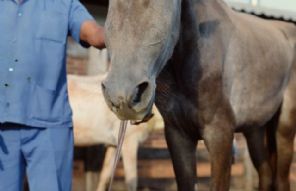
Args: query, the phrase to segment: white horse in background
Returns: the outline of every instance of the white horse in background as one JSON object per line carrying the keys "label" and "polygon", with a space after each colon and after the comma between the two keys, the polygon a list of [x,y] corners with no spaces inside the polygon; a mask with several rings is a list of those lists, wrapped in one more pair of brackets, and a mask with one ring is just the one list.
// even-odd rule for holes
{"label": "white horse in background", "polygon": [[[74,138],[75,146],[88,146],[100,144],[104,144],[108,146],[102,170],[99,177],[99,182],[97,187],[97,191],[105,191],[111,175],[112,167],[114,161],[120,122],[116,116],[110,111],[106,104],[99,85],[104,76],[85,77],[69,75],[68,78],[68,87],[70,103],[73,111],[74,133]],[[149,133],[154,125],[155,120],[151,120],[150,124],[145,123],[138,125],[128,125],[126,134],[122,149],[122,158],[124,167],[125,179],[126,184],[129,191],[136,191],[137,187],[137,151],[140,143],[144,141],[148,137]]]}

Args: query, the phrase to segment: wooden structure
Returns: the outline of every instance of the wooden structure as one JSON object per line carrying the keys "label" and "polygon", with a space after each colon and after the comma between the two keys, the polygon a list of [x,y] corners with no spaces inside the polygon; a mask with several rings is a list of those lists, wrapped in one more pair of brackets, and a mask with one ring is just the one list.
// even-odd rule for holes
{"label": "wooden structure", "polygon": [[[279,0],[276,1],[278,1],[277,5],[282,5],[281,8],[275,6],[275,2],[271,3],[271,1],[263,0],[248,0],[250,1],[242,0],[224,0],[234,9],[243,12],[255,15],[263,18],[270,19],[280,20],[290,22],[296,23],[296,8],[291,7],[287,9],[289,4],[290,4],[294,5],[293,0],[285,0],[285,2],[283,2]],[[290,2],[291,3],[287,4],[284,4],[288,2]]]}
{"label": "wooden structure", "polygon": [[[139,191],[177,191],[171,162],[162,130],[158,130],[153,132],[145,143],[140,147],[138,155],[139,185]],[[258,182],[258,177],[250,161],[245,140],[241,134],[236,134],[237,150],[235,161],[232,167],[232,172],[231,191],[251,191],[256,190]],[[198,180],[197,187],[202,191],[209,190],[210,172],[210,166],[208,153],[203,143],[200,143],[197,149],[197,159],[198,166],[197,170],[198,176]],[[74,178],[74,187],[73,191],[83,191],[85,180],[84,165],[82,161],[75,161]],[[122,162],[120,162],[116,172],[113,190],[116,191],[126,191],[124,182]],[[296,159],[294,156],[294,162],[291,168],[291,184],[292,191],[296,191]],[[295,157],[296,155],[296,140],[295,142]]]}

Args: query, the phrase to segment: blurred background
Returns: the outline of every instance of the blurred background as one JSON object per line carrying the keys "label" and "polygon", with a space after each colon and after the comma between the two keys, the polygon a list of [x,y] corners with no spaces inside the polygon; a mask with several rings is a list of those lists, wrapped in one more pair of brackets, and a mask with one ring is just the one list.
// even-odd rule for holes
{"label": "blurred background", "polygon": [[[173,171],[163,133],[161,118],[157,118],[158,122],[153,124],[154,126],[145,140],[140,146],[138,150],[138,161],[137,165],[139,178],[138,185],[138,190],[143,191],[172,191],[176,190],[176,186]],[[75,149],[75,156],[73,186],[73,191],[95,191],[97,186],[98,178],[103,164],[107,146],[105,144],[89,146],[77,146]],[[94,76],[106,73],[109,63],[107,50],[100,51],[93,48],[85,49],[71,39],[69,39],[67,68],[68,73],[81,76]],[[296,23],[296,0],[226,0],[230,7],[238,11],[244,12],[268,19],[273,19]],[[236,148],[234,152],[234,163],[232,167],[232,176],[231,191],[246,191],[257,190],[258,177],[254,170],[249,158],[244,137],[240,134],[236,134]],[[209,190],[210,170],[209,158],[205,147],[202,142],[197,149],[198,166],[197,170],[198,174],[198,190]],[[108,0],[80,0],[95,18],[99,24],[104,25],[105,20],[108,8]],[[120,191],[127,190],[124,180],[124,175],[122,160],[117,168],[113,191]],[[292,172],[290,178],[291,178],[292,190],[296,191],[296,158],[291,168]],[[97,88],[100,88],[98,84]]]}

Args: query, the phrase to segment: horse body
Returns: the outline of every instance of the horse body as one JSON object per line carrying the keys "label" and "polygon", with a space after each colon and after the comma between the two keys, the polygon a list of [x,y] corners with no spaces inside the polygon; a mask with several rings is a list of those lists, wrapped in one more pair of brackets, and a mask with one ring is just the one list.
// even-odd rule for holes
{"label": "horse body", "polygon": [[258,19],[253,16],[242,14],[237,14],[232,23],[236,26],[231,39],[229,46],[224,48],[228,53],[225,59],[224,78],[230,80],[224,80],[226,88],[226,93],[230,102],[235,115],[236,123],[237,127],[243,126],[256,125],[261,126],[269,120],[278,108],[282,100],[283,94],[289,80],[295,54],[294,46],[287,37],[284,26],[289,29],[293,27],[295,32],[295,27],[290,24],[283,23]]}
{"label": "horse body", "polygon": [[[145,0],[138,2],[129,0],[126,6],[119,1],[111,2],[106,24],[107,38],[107,46],[111,53],[112,68],[103,84],[104,94],[109,107],[122,119],[136,119],[143,118],[150,110],[151,100],[154,100],[165,122],[165,132],[168,145],[171,154],[179,191],[194,191],[196,175],[195,168],[196,163],[195,152],[196,144],[199,139],[204,139],[211,157],[212,173],[212,181],[211,190],[229,190],[232,139],[234,131],[242,131],[246,137],[252,160],[259,174],[259,190],[289,190],[288,174],[291,161],[293,140],[295,133],[296,121],[292,118],[296,108],[295,99],[296,91],[294,84],[295,63],[296,27],[282,22],[268,21],[233,11],[222,2],[218,0],[185,0],[161,1]],[[127,28],[132,32],[132,36],[126,37],[124,42],[116,37]],[[128,9],[129,13],[125,16],[121,15]],[[122,46],[126,42],[130,47]],[[263,141],[267,137],[267,144]],[[146,41],[150,41],[149,47]]]}

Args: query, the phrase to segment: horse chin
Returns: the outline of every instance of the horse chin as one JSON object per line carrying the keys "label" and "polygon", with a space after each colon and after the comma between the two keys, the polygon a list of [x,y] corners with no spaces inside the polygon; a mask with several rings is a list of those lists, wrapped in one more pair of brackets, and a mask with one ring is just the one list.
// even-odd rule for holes
{"label": "horse chin", "polygon": [[130,120],[131,122],[131,124],[136,125],[149,121],[154,115],[152,112],[152,109],[154,101],[153,98],[148,105],[147,106],[147,107],[138,112],[134,111],[133,109],[127,108],[121,110],[113,111],[120,120]]}
{"label": "horse chin", "polygon": [[148,109],[144,117],[140,120],[131,120],[131,124],[134,125],[139,125],[139,124],[148,122],[152,117],[153,119],[154,113],[152,111],[152,104],[150,108],[151,109]]}

